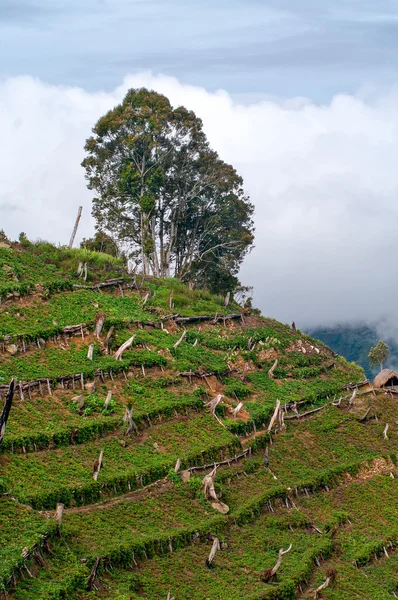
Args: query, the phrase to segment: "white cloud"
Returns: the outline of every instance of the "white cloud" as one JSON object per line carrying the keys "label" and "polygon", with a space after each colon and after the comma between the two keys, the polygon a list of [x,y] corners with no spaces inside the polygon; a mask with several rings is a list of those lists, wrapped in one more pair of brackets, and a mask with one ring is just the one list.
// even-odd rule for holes
{"label": "white cloud", "polygon": [[201,88],[180,84],[176,79],[143,73],[126,77],[122,85],[111,93],[90,93],[80,89],[48,85],[29,77],[8,79],[0,83],[1,176],[0,181],[0,226],[15,238],[22,229],[32,238],[40,237],[67,243],[78,205],[85,206],[79,235],[90,235],[94,229],[90,214],[91,193],[86,189],[81,163],[84,142],[96,120],[119,101],[129,87],[146,86],[160,91],[169,97],[173,105],[182,104],[193,110],[203,119],[205,130],[212,144],[224,159],[232,163],[242,175],[256,208],[256,247],[241,270],[244,283],[255,286],[255,300],[265,313],[287,321],[294,319],[299,326],[349,320],[377,321],[383,316],[391,326],[398,314],[395,298],[398,287],[395,277],[398,248],[397,226],[398,222],[398,89],[382,90],[378,96],[373,89],[372,97],[336,95],[329,105],[320,106],[302,98],[283,103],[268,101],[246,106],[236,104],[226,92],[210,93]]}

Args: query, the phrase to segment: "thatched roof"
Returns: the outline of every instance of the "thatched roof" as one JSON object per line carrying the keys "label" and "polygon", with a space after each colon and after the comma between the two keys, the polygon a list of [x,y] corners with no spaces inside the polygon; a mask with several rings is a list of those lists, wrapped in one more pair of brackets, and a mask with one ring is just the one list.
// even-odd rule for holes
{"label": "thatched roof", "polygon": [[389,383],[391,379],[395,378],[398,382],[398,372],[395,371],[390,369],[384,369],[375,377],[374,382],[374,387],[380,388],[383,387]]}

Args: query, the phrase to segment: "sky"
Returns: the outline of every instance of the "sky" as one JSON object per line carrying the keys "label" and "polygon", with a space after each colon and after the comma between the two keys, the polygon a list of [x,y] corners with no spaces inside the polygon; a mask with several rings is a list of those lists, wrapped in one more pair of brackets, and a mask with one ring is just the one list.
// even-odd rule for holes
{"label": "sky", "polygon": [[167,95],[175,106],[183,104],[203,119],[204,129],[213,147],[241,173],[255,207],[256,246],[241,268],[242,283],[254,286],[255,302],[267,315],[305,327],[363,320],[383,327],[386,334],[396,335],[398,319],[396,271],[398,206],[398,1],[335,0],[332,4],[311,0],[189,0],[85,0],[51,1],[0,0],[0,226],[14,239],[23,230],[30,236],[67,244],[78,205],[84,205],[79,237],[92,235],[91,194],[86,188],[81,164],[84,142],[97,119],[121,100],[129,87],[147,86]]}

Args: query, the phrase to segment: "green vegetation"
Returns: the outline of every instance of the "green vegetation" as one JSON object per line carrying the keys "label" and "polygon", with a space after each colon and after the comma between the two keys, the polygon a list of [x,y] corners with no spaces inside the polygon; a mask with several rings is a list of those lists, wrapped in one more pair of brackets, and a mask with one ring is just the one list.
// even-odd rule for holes
{"label": "green vegetation", "polygon": [[[361,388],[350,406],[352,391],[344,386],[364,379],[362,368],[339,357],[317,341],[278,322],[245,312],[244,318],[178,324],[170,315],[214,317],[242,311],[233,301],[225,308],[223,297],[192,289],[173,279],[137,278],[136,286],[123,270],[123,260],[83,249],[72,252],[45,244],[33,245],[22,239],[22,243],[0,251],[18,268],[18,284],[26,283],[25,296],[5,296],[0,308],[0,333],[5,341],[0,356],[1,398],[11,377],[17,377],[17,387],[0,452],[0,585],[13,600],[125,600],[177,598],[239,600],[310,598],[330,573],[337,573],[321,596],[335,600],[383,600],[397,593],[397,449],[396,400],[385,393],[365,394]],[[73,287],[79,261],[89,263],[90,283],[121,276],[125,284],[101,291]],[[220,462],[214,477],[214,493],[223,504],[204,498],[202,479]],[[280,548],[288,549],[276,574],[267,584],[260,577],[265,569],[275,566]],[[284,409],[284,424],[279,417],[268,433],[269,422],[279,400]],[[61,334],[64,326],[85,323],[84,334]],[[221,543],[210,568],[205,563],[216,535]],[[93,336],[97,314],[105,313],[105,324],[98,339]],[[60,530],[53,516],[58,502],[66,505]],[[66,289],[44,289],[54,276],[66,284]],[[133,336],[132,343],[116,361],[114,351]],[[94,585],[88,590],[90,574],[95,566]],[[113,326],[108,348],[104,339]],[[93,360],[86,354],[93,343]]]}

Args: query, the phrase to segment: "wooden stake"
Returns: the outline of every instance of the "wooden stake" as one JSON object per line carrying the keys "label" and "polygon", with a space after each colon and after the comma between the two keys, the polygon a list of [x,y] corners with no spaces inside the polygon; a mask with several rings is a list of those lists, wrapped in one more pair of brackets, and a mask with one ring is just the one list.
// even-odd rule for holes
{"label": "wooden stake", "polygon": [[97,481],[99,472],[101,468],[102,464],[103,452],[105,451],[101,450],[100,452],[99,459],[96,460],[93,467],[93,477],[95,481]]}
{"label": "wooden stake", "polygon": [[62,503],[57,503],[56,507],[56,511],[54,517],[58,524],[58,531],[60,534],[62,522],[64,510],[64,504]]}
{"label": "wooden stake", "polygon": [[93,359],[94,344],[90,344],[88,349],[87,358],[92,361]]}
{"label": "wooden stake", "polygon": [[104,406],[104,410],[107,410],[112,397],[112,392],[110,389],[107,394],[107,395]]}

